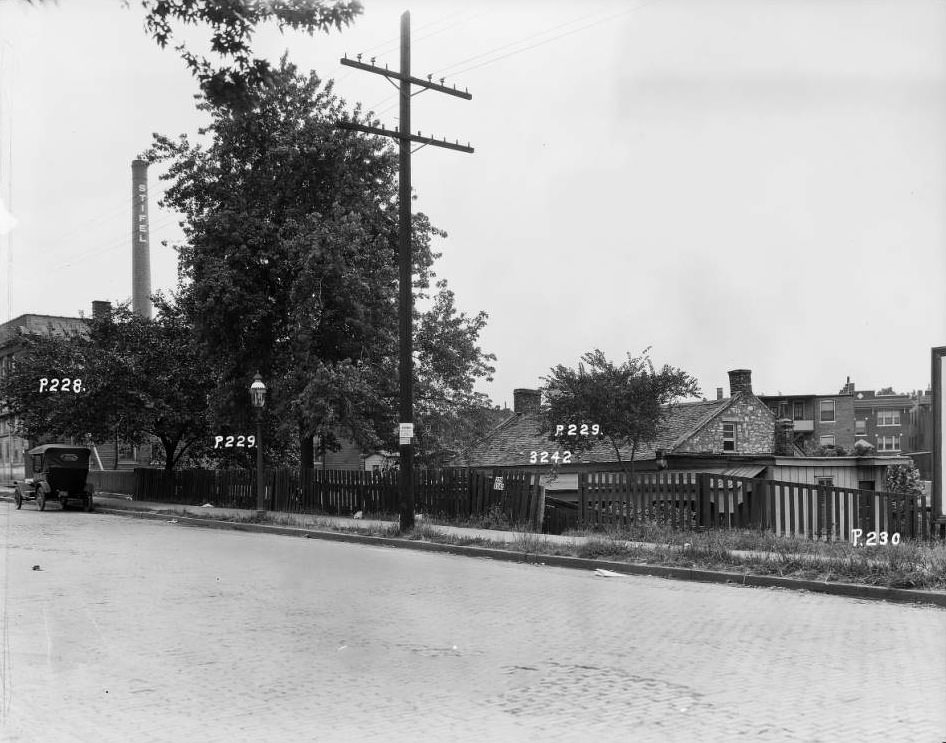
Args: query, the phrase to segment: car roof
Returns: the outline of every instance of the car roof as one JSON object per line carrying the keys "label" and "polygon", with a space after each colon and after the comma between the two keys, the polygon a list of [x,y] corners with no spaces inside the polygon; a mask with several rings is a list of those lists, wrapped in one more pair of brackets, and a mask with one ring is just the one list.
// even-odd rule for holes
{"label": "car roof", "polygon": [[85,447],[61,444],[43,444],[27,451],[27,454],[41,454],[49,450],[76,452],[82,451],[91,454],[91,449]]}

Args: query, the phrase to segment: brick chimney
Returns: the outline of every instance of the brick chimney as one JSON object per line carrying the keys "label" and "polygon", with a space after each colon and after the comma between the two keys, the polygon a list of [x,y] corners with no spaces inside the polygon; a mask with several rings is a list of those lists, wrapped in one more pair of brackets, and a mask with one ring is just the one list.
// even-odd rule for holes
{"label": "brick chimney", "polygon": [[107,301],[92,301],[92,315],[93,319],[106,318],[111,315],[112,307],[111,302]]}
{"label": "brick chimney", "polygon": [[742,392],[752,393],[751,380],[751,370],[745,369],[737,369],[728,372],[730,384],[730,395],[734,397],[737,393]]}
{"label": "brick chimney", "polygon": [[718,400],[722,400],[723,398],[723,387],[717,387],[716,390],[717,394],[716,399]]}
{"label": "brick chimney", "polygon": [[538,413],[540,408],[541,400],[541,394],[540,390],[524,388],[518,388],[513,390],[514,400],[514,412],[518,414],[522,413],[529,414]]}
{"label": "brick chimney", "polygon": [[794,423],[792,419],[788,418],[783,418],[776,421],[775,448],[775,455],[780,456],[794,456],[794,451],[793,443],[794,437]]}

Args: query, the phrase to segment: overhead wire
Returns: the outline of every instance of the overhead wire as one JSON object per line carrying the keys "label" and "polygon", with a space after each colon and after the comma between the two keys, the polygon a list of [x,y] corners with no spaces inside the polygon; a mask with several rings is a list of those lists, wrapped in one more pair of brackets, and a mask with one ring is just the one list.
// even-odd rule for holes
{"label": "overhead wire", "polygon": [[[464,19],[456,18],[469,12],[465,9],[419,26],[416,30],[425,29],[451,19],[455,19],[444,27],[412,39],[413,44],[449,30],[462,22],[466,22],[485,14],[489,11],[482,11]],[[398,35],[371,47],[361,50],[362,55],[378,50],[375,56],[386,54],[399,48],[400,36]],[[349,68],[341,77],[335,79],[336,84],[345,80],[357,70]]]}
{"label": "overhead wire", "polygon": [[[76,254],[69,257],[67,262],[48,270],[48,273],[53,273],[73,267],[77,263],[127,247],[129,235],[118,239],[113,239],[103,244]],[[179,220],[178,215],[172,214],[158,220],[149,226],[149,234],[167,228]]]}
{"label": "overhead wire", "polygon": [[[578,27],[514,50],[494,57],[489,56],[508,48],[518,46],[528,41],[545,35],[556,30],[579,23],[601,14],[597,13],[588,14],[540,31],[513,42],[508,43],[441,68],[430,74],[444,76],[446,72],[452,70],[451,75],[455,75],[477,69],[557,40],[609,21],[660,1],[661,0],[644,0],[646,1],[630,8],[626,8],[622,10]],[[375,107],[395,97],[395,94],[387,96],[368,109],[373,111]],[[398,102],[393,103],[374,113],[380,115],[394,108]],[[488,58],[468,67],[461,67],[464,63],[484,58]]]}
{"label": "overhead wire", "polygon": [[451,74],[461,74],[496,62],[509,57],[538,47],[551,42],[593,27],[661,1],[659,0],[643,0],[645,1],[636,6],[618,12],[596,21],[536,43],[523,48],[456,71]]}

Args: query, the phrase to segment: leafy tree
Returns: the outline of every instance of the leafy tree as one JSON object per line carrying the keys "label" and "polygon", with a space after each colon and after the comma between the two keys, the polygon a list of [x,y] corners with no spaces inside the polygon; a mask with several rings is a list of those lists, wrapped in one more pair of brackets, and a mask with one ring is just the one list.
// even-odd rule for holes
{"label": "leafy tree", "polygon": [[496,355],[484,353],[477,343],[480,332],[485,327],[488,315],[482,311],[472,318],[456,309],[454,293],[448,288],[446,279],[437,282],[438,292],[430,309],[422,314],[415,311],[415,353],[414,376],[415,418],[418,424],[417,451],[419,461],[429,467],[441,466],[468,447],[474,438],[496,418],[487,396],[474,390],[475,380],[482,378],[492,381],[495,368],[488,363],[496,359]]}
{"label": "leafy tree", "polygon": [[[8,373],[0,379],[0,407],[7,409],[14,423],[16,434],[36,443],[54,441],[60,438],[77,438],[84,441],[91,435],[106,438],[114,431],[115,421],[101,405],[110,401],[114,393],[110,388],[89,377],[91,348],[87,340],[87,330],[64,333],[20,333],[17,341],[18,349]],[[50,380],[63,378],[78,379],[79,392],[50,392]]]}
{"label": "leafy tree", "polygon": [[[151,321],[140,317],[123,304],[115,308],[110,316],[89,319],[88,332],[66,336],[46,335],[23,336],[23,351],[17,355],[12,373],[0,383],[0,396],[19,421],[20,432],[32,439],[70,438],[82,441],[103,441],[116,436],[138,445],[154,437],[163,445],[165,467],[170,470],[191,447],[209,446],[210,436],[206,418],[207,396],[214,385],[180,309],[156,296],[157,317]],[[38,393],[37,378],[57,376],[80,377],[80,393]]]}
{"label": "leafy tree", "polygon": [[[641,445],[656,440],[662,423],[678,399],[700,395],[696,379],[680,369],[665,365],[657,372],[648,356],[649,348],[637,357],[627,354],[627,360],[618,366],[608,360],[600,349],[584,354],[576,371],[560,364],[552,369],[543,388],[547,402],[543,405],[540,432],[550,434],[553,441],[573,452],[585,451],[603,440],[609,444],[622,468],[627,474],[633,474],[635,456]],[[567,435],[570,424],[577,426],[599,424],[599,436],[576,437]],[[620,449],[629,447],[631,451],[627,464],[622,458]],[[564,426],[564,432],[556,436],[555,432],[558,425]]]}
{"label": "leafy tree", "polygon": [[[211,418],[221,424],[245,414],[248,377],[259,369],[270,391],[267,410],[282,446],[289,442],[305,468],[314,462],[313,437],[319,435],[324,449],[338,445],[336,432],[345,428],[364,449],[396,448],[398,263],[396,153],[386,140],[338,130],[334,123],[343,118],[361,119],[360,108],[351,112],[314,73],[301,75],[283,58],[270,86],[253,91],[251,108],[239,115],[206,99],[199,106],[210,114],[207,146],[157,135],[148,158],[169,163],[164,204],[184,214],[185,241],[179,247],[180,302],[212,364],[217,386],[211,398]],[[489,359],[475,343],[486,315],[469,318],[456,312],[451,291],[442,282],[429,312],[417,312],[418,405],[461,407],[472,398],[470,378],[490,374]],[[446,236],[421,213],[412,217],[414,292],[418,299],[427,298],[435,255],[430,246],[433,236]]]}
{"label": "leafy tree", "polygon": [[923,494],[923,489],[919,470],[912,462],[908,464],[895,464],[887,466],[885,476],[885,492],[910,495]]}
{"label": "leafy tree", "polygon": [[[333,28],[339,30],[350,25],[363,11],[363,4],[356,0],[140,0],[145,12],[144,29],[163,50],[175,39],[174,24],[209,27],[212,59],[194,52],[182,41],[173,46],[198,81],[203,96],[217,104],[241,111],[249,105],[254,91],[273,83],[273,71],[269,61],[253,56],[252,37],[257,27],[265,23],[274,23],[280,32],[290,29],[303,31],[312,36],[317,31],[329,32]],[[29,5],[57,4],[57,0],[24,0]],[[130,7],[132,0],[121,0],[124,8]]]}
{"label": "leafy tree", "polygon": [[174,47],[198,81],[204,95],[213,102],[242,110],[249,105],[253,89],[273,84],[273,71],[268,61],[253,56],[251,47],[253,31],[263,23],[274,22],[281,32],[287,28],[304,31],[311,36],[317,31],[328,31],[333,27],[339,30],[350,24],[364,9],[358,0],[294,0],[219,2],[204,0],[142,0],[141,4],[146,11],[145,29],[162,49],[174,39],[173,23],[210,26],[211,32],[210,47],[216,58],[212,60],[192,52],[183,41]]}

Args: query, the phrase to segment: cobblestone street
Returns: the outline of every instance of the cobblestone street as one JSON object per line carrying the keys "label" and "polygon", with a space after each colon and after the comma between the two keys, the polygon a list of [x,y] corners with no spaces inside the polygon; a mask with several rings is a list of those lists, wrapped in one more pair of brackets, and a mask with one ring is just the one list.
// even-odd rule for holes
{"label": "cobblestone street", "polygon": [[314,540],[205,529],[77,511],[15,509],[0,502],[0,589],[2,593],[2,740],[11,742],[280,741],[587,741],[806,741],[874,740],[940,743],[946,735],[946,611],[786,591],[678,582],[642,577],[599,578],[588,572]]}

